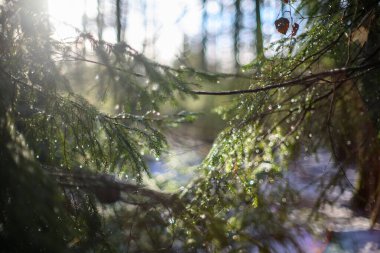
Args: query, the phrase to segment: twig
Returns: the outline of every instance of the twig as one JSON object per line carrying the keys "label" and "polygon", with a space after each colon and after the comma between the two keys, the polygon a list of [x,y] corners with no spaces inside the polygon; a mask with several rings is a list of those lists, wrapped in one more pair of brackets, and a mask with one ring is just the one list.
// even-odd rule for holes
{"label": "twig", "polygon": [[297,78],[282,82],[278,83],[270,84],[269,85],[252,89],[231,90],[227,91],[195,91],[197,90],[188,91],[192,94],[201,95],[232,95],[243,94],[256,93],[285,87],[289,87],[303,85],[313,85],[312,81],[317,81],[321,78],[332,76],[342,73],[353,71],[366,70],[362,74],[370,71],[380,66],[380,62],[376,62],[371,64],[367,64],[355,67],[334,69],[310,75]]}

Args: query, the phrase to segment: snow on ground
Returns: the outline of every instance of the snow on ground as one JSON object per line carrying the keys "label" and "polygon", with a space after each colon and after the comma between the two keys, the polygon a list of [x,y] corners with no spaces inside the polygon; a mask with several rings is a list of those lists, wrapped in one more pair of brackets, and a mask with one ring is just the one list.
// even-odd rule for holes
{"label": "snow on ground", "polygon": [[320,237],[318,238],[307,233],[298,239],[305,252],[343,253],[344,252],[354,253],[358,252],[363,253],[380,253],[380,224],[376,224],[373,230],[370,229],[371,224],[369,218],[357,216],[348,208],[352,193],[352,187],[356,179],[356,174],[354,168],[340,168],[332,161],[330,152],[324,151],[319,151],[316,155],[310,156],[306,156],[292,164],[292,168],[287,172],[285,177],[292,183],[292,187],[300,192],[300,207],[313,208],[314,203],[318,199],[321,188],[328,183],[329,178],[340,169],[343,170],[346,176],[345,181],[346,189],[342,191],[337,187],[333,188],[327,195],[329,199],[334,200],[332,204],[325,204],[320,210],[323,216],[321,222],[316,222],[316,231],[319,231]]}

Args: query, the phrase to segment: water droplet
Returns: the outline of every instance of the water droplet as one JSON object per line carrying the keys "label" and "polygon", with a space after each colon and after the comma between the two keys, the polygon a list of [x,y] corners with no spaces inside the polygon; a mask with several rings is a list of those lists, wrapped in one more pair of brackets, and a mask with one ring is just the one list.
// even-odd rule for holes
{"label": "water droplet", "polygon": [[157,91],[159,88],[159,84],[155,83],[154,83],[151,88],[153,91]]}

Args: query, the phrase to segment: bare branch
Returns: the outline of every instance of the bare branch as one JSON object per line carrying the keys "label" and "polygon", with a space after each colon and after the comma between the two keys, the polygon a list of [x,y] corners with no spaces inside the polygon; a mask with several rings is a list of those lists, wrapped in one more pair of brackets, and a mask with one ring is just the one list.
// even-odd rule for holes
{"label": "bare branch", "polygon": [[355,67],[334,69],[306,76],[301,77],[278,83],[270,84],[269,85],[252,89],[247,89],[224,91],[198,91],[194,90],[190,92],[193,94],[200,95],[234,95],[252,93],[257,93],[270,90],[286,87],[297,86],[301,85],[305,86],[314,84],[321,80],[321,78],[330,77],[338,74],[358,71],[365,70],[360,74],[362,75],[379,67],[380,67],[380,62],[375,62],[375,63],[363,65]]}
{"label": "bare branch", "polygon": [[[146,188],[142,185],[133,184],[125,181],[120,180],[111,175],[103,173],[94,173],[80,169],[71,170],[71,171],[59,169],[48,166],[43,166],[48,173],[49,174],[54,177],[59,185],[65,188],[74,188],[79,187],[93,194],[99,199],[98,193],[99,190],[104,191],[111,191],[110,194],[117,194],[113,202],[121,201],[135,205],[148,205],[161,204],[167,207],[170,207],[174,210],[179,211],[183,209],[178,197],[176,194],[170,194]],[[148,198],[148,201],[144,201],[138,202],[130,201],[126,198],[119,197],[121,192],[138,196]]]}

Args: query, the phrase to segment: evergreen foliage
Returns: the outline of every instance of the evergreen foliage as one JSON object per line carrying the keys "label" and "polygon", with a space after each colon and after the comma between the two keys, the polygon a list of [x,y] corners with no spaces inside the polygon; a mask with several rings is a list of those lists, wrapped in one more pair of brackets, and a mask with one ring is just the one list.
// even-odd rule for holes
{"label": "evergreen foliage", "polygon": [[[255,61],[244,67],[245,75],[203,72],[187,67],[175,68],[150,60],[120,40],[114,45],[82,32],[70,44],[51,39],[48,19],[41,8],[42,1],[9,0],[0,5],[0,207],[0,252],[237,252],[244,251],[277,252],[279,245],[303,251],[295,237],[310,229],[294,208],[300,197],[286,176],[288,164],[305,154],[314,154],[321,149],[329,149],[338,168],[321,180],[320,195],[312,211],[316,212],[325,203],[332,202],[327,193],[333,188],[350,189],[354,192],[353,205],[368,211],[374,225],[380,214],[380,161],[378,93],[379,43],[379,6],[377,1],[322,1],[306,0],[285,5],[286,12],[280,13],[293,21],[296,17],[305,23],[297,35],[286,36],[266,49],[272,56],[260,53]],[[174,107],[181,98],[203,96],[234,96],[234,102],[216,110],[227,123],[227,127],[220,133],[208,155],[200,166],[196,177],[185,189],[171,194],[146,188],[143,184],[143,177],[150,174],[144,158],[145,153],[158,158],[168,146],[162,130],[195,119],[196,114],[180,111],[171,115],[161,115],[160,110],[163,103],[170,102]],[[240,83],[236,90],[204,91],[204,85],[232,78]],[[83,84],[87,83],[80,71],[94,71],[94,93],[86,94]],[[358,167],[359,179],[357,185],[347,179],[345,169],[353,163]],[[80,85],[74,84],[74,75],[84,82]],[[93,50],[84,50],[86,42]],[[121,32],[118,26],[118,39]]]}

